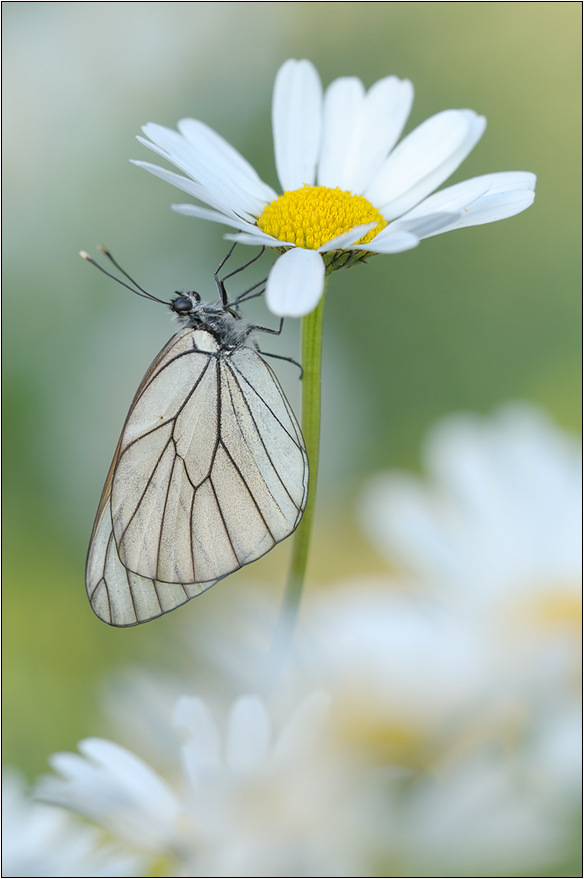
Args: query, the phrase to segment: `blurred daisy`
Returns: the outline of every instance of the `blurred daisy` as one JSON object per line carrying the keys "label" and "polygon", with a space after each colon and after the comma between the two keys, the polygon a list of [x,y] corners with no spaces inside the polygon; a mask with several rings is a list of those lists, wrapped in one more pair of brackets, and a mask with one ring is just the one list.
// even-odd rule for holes
{"label": "blurred daisy", "polygon": [[[145,747],[154,766],[165,765],[165,779],[127,749],[96,738],[80,743],[81,755],[55,755],[50,762],[59,775],[41,783],[40,796],[78,811],[138,850],[169,861],[167,876],[380,876],[572,875],[578,810],[581,752],[578,671],[579,521],[580,468],[576,443],[533,407],[513,405],[487,418],[454,415],[435,427],[426,446],[427,477],[384,474],[372,479],[362,503],[363,526],[382,552],[408,572],[409,583],[386,576],[360,577],[308,594],[290,660],[279,676],[269,706],[256,695],[237,698],[219,725],[203,700],[181,696],[174,705],[174,726],[184,741],[181,748],[168,723],[170,693],[181,684],[156,676],[149,687],[130,683],[117,697],[126,708],[119,718],[134,749]],[[222,694],[261,679],[265,665],[273,619],[265,598],[252,602],[239,606],[232,598],[189,628],[188,642],[197,645],[199,669],[215,668],[218,685],[207,683],[214,705],[228,703]]]}
{"label": "blurred daisy", "polygon": [[308,60],[289,60],[280,68],[275,81],[272,112],[276,166],[283,194],[279,195],[261,179],[245,159],[221,137],[199,120],[183,119],[178,124],[179,132],[151,123],[142,128],[148,139],[137,139],[181,170],[186,177],[141,160],[134,163],[194,196],[209,208],[189,204],[172,205],[177,212],[227,225],[239,231],[225,237],[247,244],[275,248],[282,254],[270,272],[266,292],[267,305],[276,315],[298,317],[313,311],[322,296],[325,274],[339,267],[352,265],[373,253],[395,253],[415,247],[422,239],[458,228],[488,223],[518,214],[533,203],[536,177],[528,172],[487,173],[430,195],[455,171],[481,138],[487,121],[472,110],[446,110],[431,117],[398,142],[409,115],[413,99],[413,85],[392,75],[379,81],[366,93],[360,79],[349,77],[334,80],[323,95],[318,72]]}
{"label": "blurred daisy", "polygon": [[388,855],[406,875],[478,875],[532,875],[572,857],[580,798],[581,758],[580,668],[581,598],[581,458],[579,444],[534,407],[513,403],[487,418],[460,414],[443,420],[431,433],[425,447],[426,478],[389,473],[373,477],[362,499],[361,515],[365,530],[394,567],[397,561],[410,582],[362,577],[308,597],[304,609],[304,642],[297,645],[303,664],[333,697],[332,727],[345,747],[403,768],[387,789],[393,812],[386,816]]}
{"label": "blurred daisy", "polygon": [[405,871],[393,875],[426,876],[505,876],[570,875],[569,862],[577,838],[570,825],[577,826],[578,802],[557,799],[549,789],[545,766],[541,767],[530,753],[492,741],[443,765],[434,766],[431,772],[415,779],[405,796],[393,797],[393,811],[388,817],[390,845],[394,862],[407,866]]}
{"label": "blurred daisy", "polygon": [[330,699],[321,691],[304,698],[275,737],[272,732],[272,722],[265,702],[257,696],[242,696],[233,703],[223,736],[207,704],[201,699],[182,696],[174,707],[174,726],[182,735],[182,776],[170,784],[134,754],[119,745],[100,739],[87,739],[79,743],[80,754],[55,754],[49,762],[59,775],[41,779],[36,793],[40,798],[77,811],[144,852],[171,859],[172,876],[274,876],[363,875],[364,863],[355,857],[365,837],[351,814],[339,829],[339,813],[348,799],[341,794],[345,773],[318,751]]}
{"label": "blurred daisy", "polygon": [[582,569],[581,449],[578,442],[555,426],[542,411],[526,404],[508,404],[488,419],[461,414],[444,419],[431,432],[425,444],[424,461],[429,477],[426,481],[401,473],[381,474],[372,479],[363,497],[361,517],[366,531],[382,554],[422,581],[433,584],[457,602],[471,605],[481,614],[500,600],[535,598],[550,593],[578,595]]}
{"label": "blurred daisy", "polygon": [[110,845],[104,845],[102,835],[94,828],[89,827],[63,809],[32,801],[26,796],[23,780],[17,772],[5,771],[2,778],[3,827],[2,832],[2,875],[6,877],[114,877],[143,875],[144,859],[119,852]]}

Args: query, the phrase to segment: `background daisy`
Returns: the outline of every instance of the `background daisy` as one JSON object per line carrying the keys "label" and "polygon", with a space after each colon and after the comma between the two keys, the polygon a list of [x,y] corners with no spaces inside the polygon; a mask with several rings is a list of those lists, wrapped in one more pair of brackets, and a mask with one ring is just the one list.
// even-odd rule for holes
{"label": "background daisy", "polygon": [[[134,674],[119,681],[110,706],[119,736],[131,749],[95,737],[78,743],[79,754],[55,754],[49,760],[54,772],[39,783],[36,795],[82,814],[146,857],[164,859],[165,875],[382,876],[573,875],[579,834],[581,740],[579,672],[580,532],[577,521],[581,474],[578,445],[533,407],[514,405],[483,418],[459,415],[437,424],[426,444],[424,477],[387,474],[372,478],[361,503],[364,531],[391,561],[400,561],[400,574],[350,577],[306,596],[294,652],[270,687],[265,687],[266,645],[257,636],[270,609],[269,595],[246,590],[237,603],[224,601],[224,613],[184,628],[183,676]],[[172,693],[193,688],[193,655],[198,657],[197,689],[207,689],[208,699]],[[250,687],[263,687],[267,695],[228,696],[228,690],[248,694]]]}

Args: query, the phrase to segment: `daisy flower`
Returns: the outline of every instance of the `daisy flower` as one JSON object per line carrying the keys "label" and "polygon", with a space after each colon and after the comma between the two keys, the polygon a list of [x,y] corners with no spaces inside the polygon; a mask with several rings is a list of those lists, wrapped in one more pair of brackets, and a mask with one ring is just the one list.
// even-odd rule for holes
{"label": "daisy flower", "polygon": [[168,782],[146,763],[121,745],[95,737],[79,742],[80,754],[64,753],[52,755],[50,762],[57,774],[39,780],[36,797],[80,813],[147,856],[169,860],[170,876],[284,876],[367,875],[368,863],[362,840],[365,829],[374,820],[376,801],[371,804],[367,785],[358,803],[360,820],[355,819],[347,791],[353,791],[355,775],[322,747],[330,700],[323,691],[314,691],[299,702],[277,733],[266,701],[255,695],[240,696],[232,705],[223,730],[203,699],[182,695],[175,704],[172,723],[184,741],[180,750],[182,769]]}
{"label": "daisy flower", "polygon": [[372,253],[395,253],[416,247],[421,239],[458,228],[492,222],[523,211],[534,201],[535,175],[527,172],[503,172],[476,177],[432,194],[470,153],[484,132],[486,119],[469,109],[443,111],[426,120],[398,143],[413,104],[413,85],[392,75],[379,81],[366,93],[360,80],[350,76],[334,80],[324,94],[316,68],[307,60],[288,59],[276,75],[272,112],[276,167],[283,193],[278,195],[233,147],[200,120],[182,119],[177,132],[153,123],[144,126],[141,142],[181,170],[186,177],[141,160],[134,163],[190,194],[208,207],[189,204],[172,205],[175,211],[230,226],[238,231],[225,237],[242,243],[275,248],[280,254],[270,273],[265,294],[268,307],[278,316],[300,317],[311,312],[321,299],[326,275],[334,269],[355,264]]}
{"label": "daisy flower", "polygon": [[3,825],[2,832],[2,875],[6,877],[115,877],[144,875],[146,867],[145,859],[118,849],[103,840],[103,834],[81,822],[77,817],[60,808],[35,801],[27,794],[24,781],[20,774],[12,770],[3,771],[2,780]]}
{"label": "daisy flower", "polygon": [[551,589],[580,595],[582,522],[581,487],[582,483],[581,448],[576,439],[563,433],[538,409],[527,404],[507,404],[487,419],[465,415],[453,415],[436,425],[427,440],[424,457],[430,485],[403,473],[380,474],[372,479],[363,499],[362,514],[365,529],[381,553],[422,581],[435,583],[453,596],[458,606],[467,601],[479,616],[497,599],[543,596]]}

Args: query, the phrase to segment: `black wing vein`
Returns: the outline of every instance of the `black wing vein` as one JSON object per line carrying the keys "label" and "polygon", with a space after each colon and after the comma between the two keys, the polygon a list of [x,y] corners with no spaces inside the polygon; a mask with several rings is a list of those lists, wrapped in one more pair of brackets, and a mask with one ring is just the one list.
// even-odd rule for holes
{"label": "black wing vein", "polygon": [[[291,495],[286,484],[279,473],[265,442],[261,431],[241,385],[234,371],[232,370],[233,379],[237,384],[241,392],[241,395],[251,420],[253,423],[262,446],[275,474],[294,507],[298,511],[299,507]],[[270,412],[278,423],[294,443],[293,439],[264,399],[258,395],[258,397]],[[235,417],[241,430],[242,435],[244,435],[236,409],[234,408]],[[277,506],[277,502],[269,488],[267,483],[264,479],[264,483],[274,502]],[[301,447],[297,444],[301,452]]]}
{"label": "black wing vein", "polygon": [[[304,448],[304,443],[296,429],[297,423],[290,406],[283,393],[279,384],[273,375],[272,371],[270,370],[274,386],[278,392],[284,404],[286,410],[291,417],[291,421],[294,427],[295,433],[293,437],[286,427],[281,421],[277,415],[266,401],[258,392],[238,367],[234,364],[230,364],[230,368],[234,374],[236,370],[248,387],[255,395],[266,407],[280,425],[284,431],[302,452]],[[263,364],[269,369],[268,364]]]}

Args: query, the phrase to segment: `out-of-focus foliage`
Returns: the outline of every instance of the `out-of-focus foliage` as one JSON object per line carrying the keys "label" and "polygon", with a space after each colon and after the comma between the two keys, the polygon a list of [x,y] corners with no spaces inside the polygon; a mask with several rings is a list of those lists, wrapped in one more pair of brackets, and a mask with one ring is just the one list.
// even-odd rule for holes
{"label": "out-of-focus foliage", "polygon": [[[147,120],[173,126],[183,115],[202,119],[233,143],[271,184],[276,186],[269,115],[273,75],[286,57],[310,57],[326,83],[340,75],[357,75],[368,85],[390,73],[413,80],[417,95],[407,131],[435,112],[451,107],[469,107],[488,116],[487,134],[449,183],[496,170],[530,170],[539,176],[535,206],[509,221],[429,239],[413,252],[382,258],[333,277],[326,312],[322,488],[312,566],[312,584],[344,574],[379,570],[382,564],[351,525],[356,488],[375,468],[416,464],[420,439],[437,416],[465,408],[482,412],[501,401],[518,396],[540,402],[569,428],[578,424],[579,106],[580,4],[248,3],[4,3],[5,169],[4,279],[5,637],[6,760],[33,774],[43,769],[48,752],[72,748],[82,736],[106,733],[95,694],[105,672],[129,662],[169,668],[175,660],[177,620],[170,617],[133,630],[114,631],[99,623],[88,609],[83,586],[83,556],[102,484],[128,404],[147,365],[173,330],[164,310],[128,294],[78,259],[77,252],[105,242],[136,279],[157,295],[194,287],[207,297],[213,294],[212,272],[226,250],[221,227],[174,215],[168,208],[175,195],[126,161],[150,156],[133,138]],[[198,617],[219,606],[216,590],[233,595],[246,584],[233,577],[176,615]],[[254,567],[256,577],[281,588],[285,545]],[[294,356],[297,350],[297,323],[290,321],[276,351]],[[297,373],[285,364],[278,368],[293,401],[298,397]],[[271,320],[259,305],[254,313],[263,323]]]}

